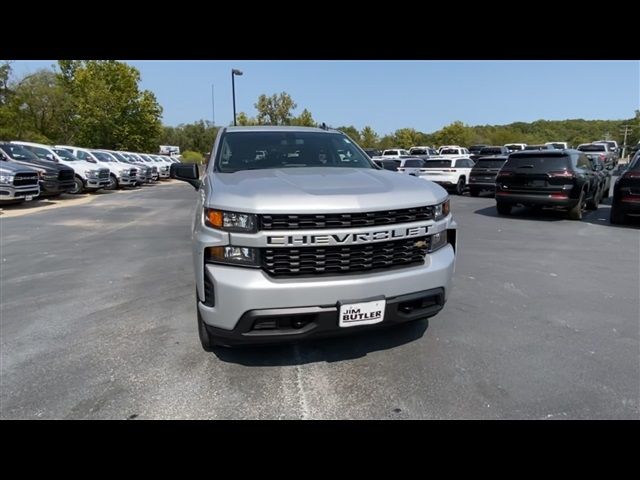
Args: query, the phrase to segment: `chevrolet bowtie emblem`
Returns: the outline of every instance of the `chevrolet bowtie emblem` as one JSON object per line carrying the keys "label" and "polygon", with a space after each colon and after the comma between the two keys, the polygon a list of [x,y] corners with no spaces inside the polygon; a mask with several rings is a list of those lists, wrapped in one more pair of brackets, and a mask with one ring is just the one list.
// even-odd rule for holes
{"label": "chevrolet bowtie emblem", "polygon": [[422,240],[415,242],[414,246],[417,248],[426,248],[427,246],[427,242],[423,240]]}

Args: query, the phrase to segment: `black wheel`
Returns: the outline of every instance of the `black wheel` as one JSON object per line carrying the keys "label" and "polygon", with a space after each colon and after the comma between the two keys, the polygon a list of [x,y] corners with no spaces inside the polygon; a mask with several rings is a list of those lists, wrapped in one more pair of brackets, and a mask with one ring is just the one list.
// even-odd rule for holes
{"label": "black wheel", "polygon": [[503,203],[501,202],[497,202],[496,205],[497,210],[500,215],[511,215],[512,205]]}
{"label": "black wheel", "polygon": [[74,194],[81,194],[84,188],[84,184],[81,178],[77,177],[74,178],[75,185],[73,189],[69,190],[69,192],[67,193]]}
{"label": "black wheel", "polygon": [[613,224],[622,224],[626,223],[626,216],[624,213],[620,212],[618,208],[617,209],[615,205],[612,205],[610,212],[610,223]]}
{"label": "black wheel", "polygon": [[463,195],[465,184],[465,178],[461,176],[458,181],[455,191],[457,195]]}
{"label": "black wheel", "polygon": [[207,329],[199,311],[198,305],[198,301],[196,301],[197,318],[199,338],[203,349],[208,352],[212,352],[216,350],[216,347],[219,347],[223,345],[215,336],[211,335]]}
{"label": "black wheel", "polygon": [[469,193],[471,197],[478,197],[480,193],[480,190],[475,188],[470,187],[469,189]]}
{"label": "black wheel", "polygon": [[581,220],[582,218],[582,211],[584,203],[584,191],[582,191],[580,195],[579,199],[575,206],[568,211],[568,215],[569,219],[574,220]]}
{"label": "black wheel", "polygon": [[110,179],[110,182],[108,186],[104,187],[105,190],[116,190],[118,187],[118,182],[116,176],[112,174],[110,174],[109,181]]}

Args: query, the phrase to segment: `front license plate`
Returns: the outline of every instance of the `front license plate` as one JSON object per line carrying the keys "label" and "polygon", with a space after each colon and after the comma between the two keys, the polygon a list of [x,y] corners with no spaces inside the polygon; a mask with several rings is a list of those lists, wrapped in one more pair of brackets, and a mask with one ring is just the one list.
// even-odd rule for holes
{"label": "front license plate", "polygon": [[374,301],[358,303],[341,304],[339,310],[339,327],[349,327],[353,326],[375,324],[383,321],[385,312],[386,300],[378,300]]}
{"label": "front license plate", "polygon": [[25,195],[25,200],[27,201],[31,201],[33,198],[33,196],[31,195],[27,195],[26,197]]}

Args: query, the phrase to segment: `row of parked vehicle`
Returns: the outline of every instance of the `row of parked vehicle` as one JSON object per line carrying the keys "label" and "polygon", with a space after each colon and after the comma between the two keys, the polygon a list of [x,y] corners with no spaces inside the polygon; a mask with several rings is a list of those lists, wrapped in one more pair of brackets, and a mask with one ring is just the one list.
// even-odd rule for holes
{"label": "row of parked vehicle", "polygon": [[63,193],[78,194],[82,192],[132,187],[169,178],[171,164],[179,162],[179,158],[172,156],[99,149],[91,149],[65,145],[49,145],[19,141],[0,141],[0,204],[19,203],[39,197],[57,197]]}
{"label": "row of parked vehicle", "polygon": [[[609,196],[613,172],[618,163],[618,148],[616,143],[600,141],[581,145],[576,149],[571,148],[564,141],[532,146],[520,144],[510,150],[507,146],[482,146],[477,155],[470,154],[474,145],[468,149],[453,145],[442,146],[437,150],[432,147],[414,147],[410,150],[396,149],[387,150],[378,155],[372,151],[367,152],[379,167],[414,176],[437,183],[446,189],[461,195],[467,190],[472,197],[478,197],[482,191],[488,191],[495,195],[498,214],[509,215],[514,206],[519,205],[537,208],[549,207],[566,210],[570,219],[580,220],[584,209],[595,210],[604,198]],[[615,185],[610,218],[611,223],[625,223],[630,215],[640,214],[640,162],[637,152],[634,158],[620,175]]]}

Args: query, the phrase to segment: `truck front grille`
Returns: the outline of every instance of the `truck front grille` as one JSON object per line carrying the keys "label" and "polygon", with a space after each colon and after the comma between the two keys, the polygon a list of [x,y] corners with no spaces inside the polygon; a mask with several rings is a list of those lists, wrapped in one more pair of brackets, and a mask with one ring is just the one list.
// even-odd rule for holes
{"label": "truck front grille", "polygon": [[135,169],[130,169],[129,174],[130,177],[132,178],[136,178],[137,172],[137,170]]}
{"label": "truck front grille", "polygon": [[411,208],[371,212],[317,214],[284,214],[260,215],[261,230],[289,230],[343,228],[360,227],[406,223],[433,219],[433,206],[424,206]]}
{"label": "truck front grille", "polygon": [[430,237],[424,237],[360,245],[320,247],[286,248],[262,248],[261,263],[262,269],[272,276],[329,275],[345,274],[407,266],[415,264],[422,264],[429,247]]}
{"label": "truck front grille", "polygon": [[38,185],[39,178],[37,174],[33,173],[19,173],[18,171],[15,175],[13,182],[13,186],[21,186]]}
{"label": "truck front grille", "polygon": [[60,170],[58,176],[58,180],[62,181],[66,181],[73,180],[74,178],[74,170],[72,169],[62,169],[64,170]]}
{"label": "truck front grille", "polygon": [[98,173],[98,178],[102,180],[103,179],[109,179],[109,170],[107,169],[100,169]]}

